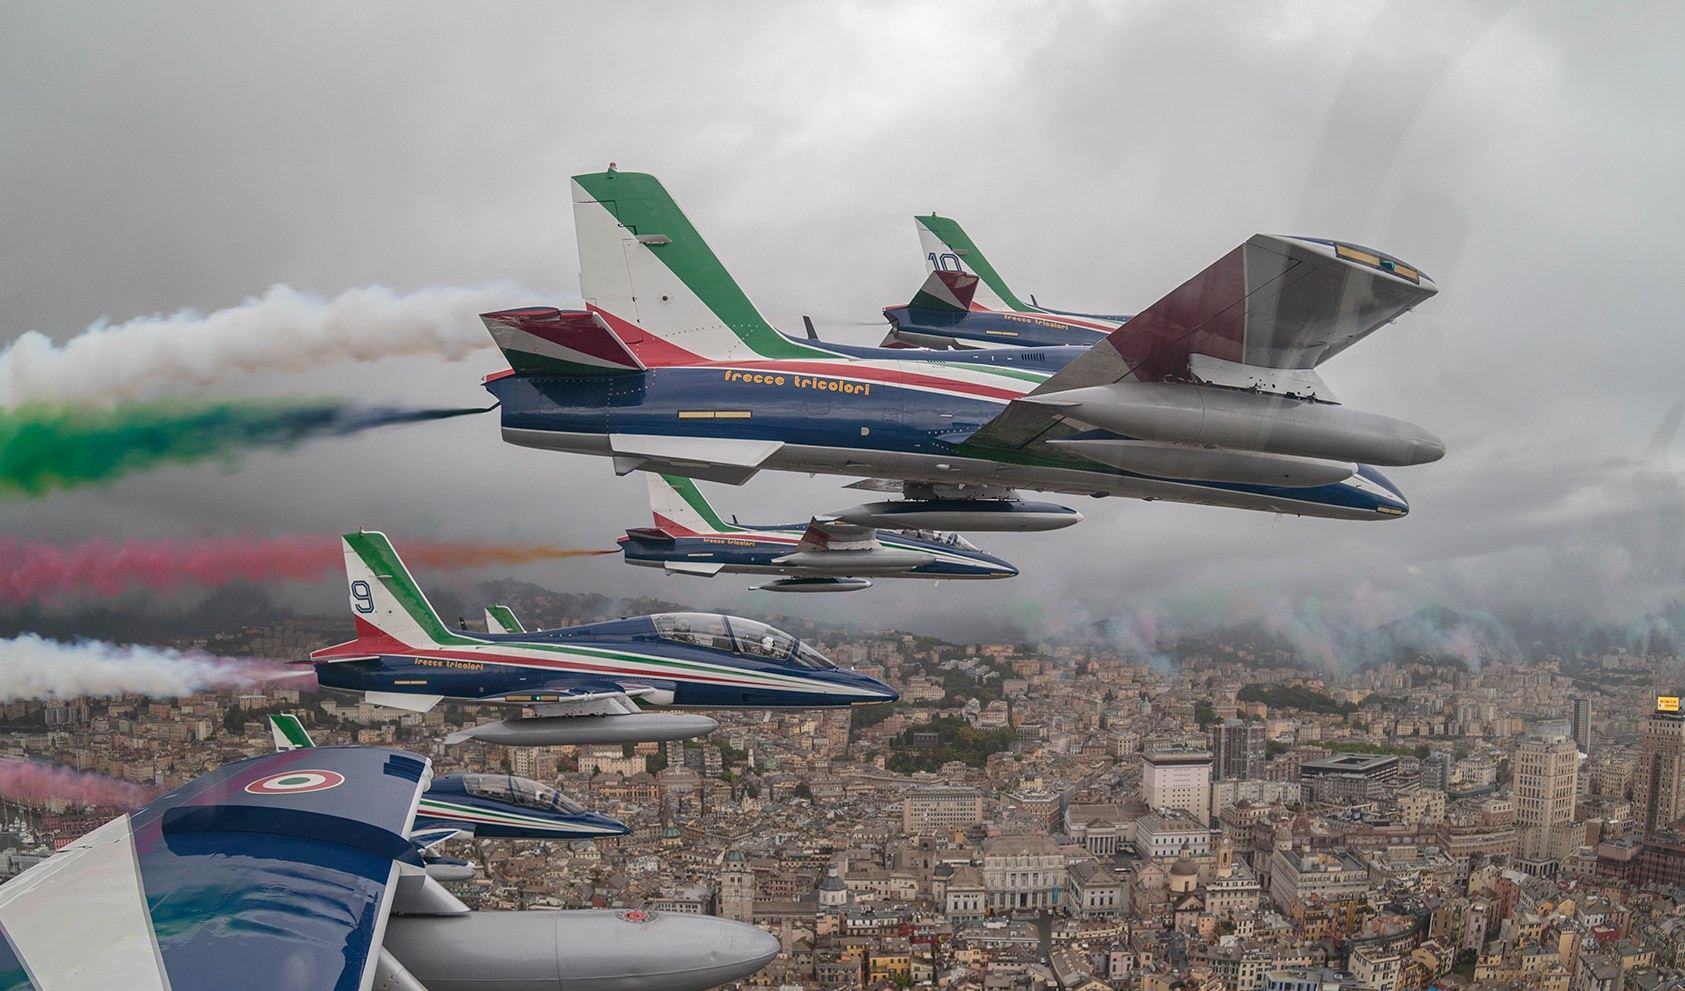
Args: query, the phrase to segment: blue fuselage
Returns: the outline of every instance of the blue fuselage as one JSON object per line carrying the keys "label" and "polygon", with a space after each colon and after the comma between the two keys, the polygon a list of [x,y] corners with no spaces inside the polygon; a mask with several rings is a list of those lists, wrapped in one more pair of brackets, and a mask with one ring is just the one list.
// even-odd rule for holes
{"label": "blue fuselage", "polygon": [[660,568],[671,564],[720,564],[727,573],[800,575],[812,577],[836,574],[870,577],[905,577],[938,580],[999,578],[1015,576],[1019,572],[1008,561],[979,550],[963,548],[901,533],[888,534],[880,531],[879,537],[896,547],[929,553],[936,559],[910,569],[874,570],[869,556],[847,566],[833,569],[805,569],[775,562],[796,550],[795,544],[807,527],[794,524],[789,527],[759,527],[741,532],[676,537],[670,540],[655,540],[629,536],[618,540],[626,563]]}
{"label": "blue fuselage", "polygon": [[642,701],[685,708],[790,707],[807,708],[895,701],[899,694],[885,684],[852,670],[831,666],[804,666],[795,660],[757,656],[752,643],[739,645],[730,635],[718,638],[715,645],[685,642],[658,633],[650,617],[636,617],[552,630],[514,634],[471,634],[474,646],[419,646],[413,653],[383,654],[368,659],[316,664],[317,679],[323,687],[358,692],[387,692],[529,706],[568,702],[569,696],[647,689]]}
{"label": "blue fuselage", "polygon": [[[525,446],[615,457],[617,437],[702,438],[778,443],[758,468],[960,483],[1198,503],[1302,515],[1361,520],[1403,516],[1409,506],[1395,486],[1368,465],[1346,482],[1306,487],[1164,478],[1135,473],[1048,447],[981,449],[964,441],[1003,410],[1007,401],[1085,352],[1081,347],[931,352],[824,345],[838,355],[867,361],[770,361],[662,367],[620,375],[576,376],[505,375],[490,378],[485,386],[500,402],[504,440]],[[996,369],[995,381],[1023,372],[1042,373],[1017,380],[1017,392],[956,379],[956,371],[968,367]]]}
{"label": "blue fuselage", "polygon": [[[994,311],[941,311],[902,306],[884,309],[884,313],[896,336],[910,343],[933,347],[954,346],[976,348],[1071,346],[1089,348],[1106,336],[1107,332],[1064,320],[1056,315],[1011,314]],[[1121,317],[1097,317],[1102,321],[1116,323],[1126,319]]]}

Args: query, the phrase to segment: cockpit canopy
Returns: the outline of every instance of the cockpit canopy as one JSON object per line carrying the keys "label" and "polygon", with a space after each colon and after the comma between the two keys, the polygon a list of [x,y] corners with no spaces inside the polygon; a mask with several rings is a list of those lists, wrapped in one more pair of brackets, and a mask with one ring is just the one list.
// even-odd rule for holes
{"label": "cockpit canopy", "polygon": [[782,630],[757,621],[719,614],[686,612],[657,614],[650,617],[658,635],[664,639],[723,650],[812,670],[830,669],[836,666],[822,655]]}
{"label": "cockpit canopy", "polygon": [[461,776],[464,791],[469,795],[497,801],[507,802],[531,808],[574,815],[585,813],[585,809],[556,790],[531,779],[512,775],[477,773],[466,773]]}
{"label": "cockpit canopy", "polygon": [[979,550],[976,546],[958,533],[947,531],[924,529],[904,529],[895,532],[908,537],[919,539],[960,549],[975,552]]}

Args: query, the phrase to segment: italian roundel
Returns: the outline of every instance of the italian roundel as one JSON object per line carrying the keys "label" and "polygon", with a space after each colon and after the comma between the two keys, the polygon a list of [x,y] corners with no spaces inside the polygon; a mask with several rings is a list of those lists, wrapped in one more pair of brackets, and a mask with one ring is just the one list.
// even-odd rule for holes
{"label": "italian roundel", "polygon": [[323,791],[337,787],[345,782],[343,775],[331,770],[304,769],[273,774],[248,783],[244,790],[248,793],[262,795],[283,795]]}

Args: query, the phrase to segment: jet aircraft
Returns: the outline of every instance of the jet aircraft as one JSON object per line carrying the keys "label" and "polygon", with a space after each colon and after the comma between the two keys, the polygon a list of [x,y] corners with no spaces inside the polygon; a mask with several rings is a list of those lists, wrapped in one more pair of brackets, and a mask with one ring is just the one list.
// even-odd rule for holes
{"label": "jet aircraft", "polygon": [[780,576],[752,588],[780,592],[824,592],[857,590],[872,587],[867,577],[950,579],[1008,578],[1019,573],[1010,563],[980,550],[956,533],[925,530],[888,531],[818,518],[806,524],[751,526],[724,523],[691,479],[649,471],[646,475],[654,527],[629,529],[619,543],[627,564],[662,568],[669,573],[711,577],[720,573]]}
{"label": "jet aircraft", "polygon": [[[463,837],[571,840],[623,835],[631,831],[622,821],[591,812],[550,787],[535,780],[510,774],[454,773],[436,776],[420,800],[410,837],[427,850],[449,839]],[[272,734],[277,750],[309,749],[315,745],[296,716],[280,714],[270,716]]]}
{"label": "jet aircraft", "polygon": [[1435,294],[1433,281],[1393,257],[1341,242],[1256,235],[1090,348],[1054,347],[953,351],[858,347],[794,339],[775,330],[752,305],[660,183],[652,176],[611,171],[574,177],[573,191],[586,311],[537,307],[485,313],[481,318],[512,367],[487,377],[484,385],[500,401],[503,439],[517,445],[611,457],[617,474],[641,469],[738,484],[765,469],[863,476],[908,498],[838,514],[840,521],[874,525],[888,509],[903,526],[937,518],[952,529],[1022,529],[1038,509],[1018,500],[1017,489],[1158,499],[1355,521],[1405,516],[1409,503],[1373,465],[1414,465],[1440,459],[1444,445],[1418,426],[1340,406],[1314,367]]}
{"label": "jet aircraft", "polygon": [[1074,313],[1048,309],[1018,297],[956,221],[933,215],[914,217],[927,267],[926,283],[908,304],[883,310],[891,328],[883,343],[886,347],[909,346],[937,348],[1008,348],[1075,345],[1090,348],[1127,321],[1130,317]]}
{"label": "jet aircraft", "polygon": [[738,617],[701,613],[665,613],[527,633],[474,633],[450,630],[439,618],[383,533],[363,532],[344,535],[343,550],[357,639],[312,653],[319,685],[358,693],[377,704],[424,712],[446,699],[534,708],[539,715],[480,725],[445,738],[448,744],[470,739],[509,744],[544,745],[678,739],[711,732],[718,722],[698,714],[642,713],[634,699],[653,705],[692,708],[821,707],[891,702],[900,697],[894,689],[860,673],[837,667],[812,647],[769,625]]}
{"label": "jet aircraft", "polygon": [[697,991],[752,974],[779,952],[778,939],[752,926],[713,917],[635,911],[472,912],[427,872],[406,832],[433,777],[428,759],[390,748],[325,747],[276,753],[224,765],[86,835],[0,887],[0,986],[18,989],[172,991],[294,991],[300,989],[428,991],[578,987],[604,991]]}

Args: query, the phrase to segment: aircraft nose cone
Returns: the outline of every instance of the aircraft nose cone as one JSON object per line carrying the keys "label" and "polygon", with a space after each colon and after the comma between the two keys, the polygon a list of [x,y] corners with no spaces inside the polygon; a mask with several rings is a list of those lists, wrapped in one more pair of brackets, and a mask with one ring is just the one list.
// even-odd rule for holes
{"label": "aircraft nose cone", "polygon": [[630,826],[618,820],[598,814],[593,814],[592,826],[606,835],[626,835],[630,833]]}

